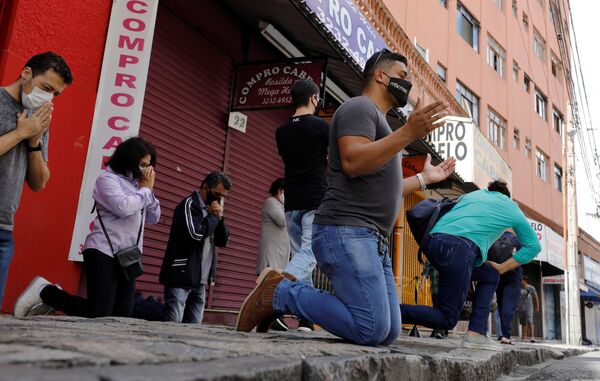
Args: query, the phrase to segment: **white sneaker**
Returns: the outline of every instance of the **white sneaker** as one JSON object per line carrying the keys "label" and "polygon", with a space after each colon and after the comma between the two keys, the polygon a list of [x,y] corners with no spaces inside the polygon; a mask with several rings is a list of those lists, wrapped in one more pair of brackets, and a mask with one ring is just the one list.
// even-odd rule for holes
{"label": "white sneaker", "polygon": [[42,277],[38,276],[33,279],[29,285],[21,294],[17,300],[14,307],[14,316],[17,317],[33,316],[47,313],[51,307],[44,304],[40,296],[41,290],[46,286],[50,285],[52,284]]}
{"label": "white sneaker", "polygon": [[503,351],[503,347],[495,341],[484,335],[475,336],[471,336],[467,334],[464,334],[462,342],[462,347],[466,348],[477,349],[481,349],[495,351]]}

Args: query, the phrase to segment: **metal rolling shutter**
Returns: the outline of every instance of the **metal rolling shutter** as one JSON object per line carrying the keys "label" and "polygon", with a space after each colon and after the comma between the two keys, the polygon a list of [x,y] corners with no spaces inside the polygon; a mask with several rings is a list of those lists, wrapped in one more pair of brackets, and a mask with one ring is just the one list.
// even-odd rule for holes
{"label": "metal rolling shutter", "polygon": [[220,251],[217,263],[216,284],[210,289],[208,305],[212,309],[231,310],[238,310],[245,298],[253,288],[256,277],[255,273],[261,224],[261,212],[264,201],[269,196],[268,190],[273,180],[283,176],[283,164],[277,152],[275,137],[275,130],[290,114],[290,110],[264,110],[266,111],[245,112],[248,116],[248,126],[245,134],[231,130],[226,170],[232,178],[233,188],[229,193],[225,205],[225,217],[231,232],[231,237],[227,248]]}
{"label": "metal rolling shutter", "polygon": [[157,280],[167,243],[174,207],[186,196],[199,187],[201,181],[209,171],[222,169],[225,151],[227,110],[229,99],[229,91],[233,68],[231,59],[202,36],[163,6],[159,6],[141,125],[140,134],[156,145],[158,158],[155,192],[161,203],[162,215],[159,224],[146,226],[144,238],[144,275],[138,279],[138,289],[145,292],[162,295],[163,289]]}

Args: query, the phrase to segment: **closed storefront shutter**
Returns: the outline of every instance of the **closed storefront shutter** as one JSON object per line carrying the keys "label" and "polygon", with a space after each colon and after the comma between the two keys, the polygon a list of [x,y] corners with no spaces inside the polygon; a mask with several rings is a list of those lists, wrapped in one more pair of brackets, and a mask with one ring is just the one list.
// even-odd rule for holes
{"label": "closed storefront shutter", "polygon": [[174,207],[186,196],[199,187],[201,181],[209,171],[222,169],[225,151],[227,110],[229,99],[229,90],[233,69],[231,60],[202,36],[161,5],[158,13],[141,124],[140,135],[152,142],[156,147],[158,157],[155,192],[161,203],[162,216],[159,224],[146,226],[144,238],[144,275],[138,279],[138,289],[154,294],[162,294],[162,287],[157,280],[167,242]]}
{"label": "closed storefront shutter", "polygon": [[263,111],[247,112],[248,122],[246,133],[231,131],[226,164],[226,170],[232,178],[233,188],[227,198],[225,205],[225,217],[231,232],[231,238],[227,248],[220,251],[217,264],[216,283],[209,292],[209,308],[225,310],[238,310],[243,301],[253,288],[256,277],[256,263],[261,224],[261,212],[264,201],[269,196],[268,191],[272,181],[283,176],[283,164],[277,152],[275,137],[275,130],[291,114],[291,110],[265,110]]}

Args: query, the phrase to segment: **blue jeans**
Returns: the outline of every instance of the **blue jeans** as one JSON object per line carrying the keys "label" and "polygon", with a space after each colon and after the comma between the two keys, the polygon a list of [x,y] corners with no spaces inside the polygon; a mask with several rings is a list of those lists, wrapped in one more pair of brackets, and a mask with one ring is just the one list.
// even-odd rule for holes
{"label": "blue jeans", "polygon": [[7,277],[10,264],[14,251],[14,242],[13,238],[12,231],[0,229],[0,309],[2,306],[2,301],[4,294]]}
{"label": "blue jeans", "polygon": [[520,286],[522,273],[520,267],[510,272],[503,274],[501,277],[496,291],[498,304],[498,309],[500,316],[501,328],[502,336],[508,339],[511,339],[512,322],[519,299],[520,295]]}
{"label": "blue jeans", "polygon": [[314,224],[312,248],[321,271],[325,273],[331,280],[335,295],[314,288],[304,282],[294,282],[284,279],[276,288],[273,303],[274,311],[282,313],[290,313],[316,323],[328,331],[351,342],[364,345],[390,344],[399,336],[401,325],[399,304],[387,246],[376,231],[363,227],[322,225]]}
{"label": "blue jeans", "polygon": [[165,321],[169,321],[187,323],[202,323],[205,305],[206,289],[202,283],[198,289],[189,289],[164,287],[164,317]]}
{"label": "blue jeans", "polygon": [[312,244],[313,222],[315,214],[315,210],[294,210],[286,212],[286,221],[291,249],[292,259],[286,266],[285,271],[295,276],[299,280],[312,286],[313,285],[312,274],[317,262],[311,246]]}
{"label": "blue jeans", "polygon": [[499,280],[499,273],[486,263],[479,267],[474,267],[475,259],[480,255],[478,247],[471,241],[465,238],[439,233],[430,235],[425,244],[424,251],[432,265],[439,271],[439,307],[433,308],[428,306],[410,305],[405,304],[401,305],[402,317],[403,322],[409,324],[417,324],[436,329],[452,329],[457,323],[466,298],[470,281],[477,281],[473,302],[472,312],[469,324],[469,330],[482,334],[487,334],[487,321],[489,314],[491,301]]}

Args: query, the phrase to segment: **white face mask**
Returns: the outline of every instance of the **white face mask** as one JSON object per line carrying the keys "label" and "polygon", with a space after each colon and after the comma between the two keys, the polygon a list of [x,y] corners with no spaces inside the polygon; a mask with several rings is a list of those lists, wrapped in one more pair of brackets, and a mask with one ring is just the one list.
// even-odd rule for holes
{"label": "white face mask", "polygon": [[[21,95],[22,103],[25,108],[32,111],[35,111],[45,104],[52,101],[53,97],[53,94],[45,91],[34,85],[32,91],[27,95],[22,89]],[[33,84],[33,78],[32,81]]]}
{"label": "white face mask", "polygon": [[285,204],[285,198],[284,193],[282,193],[277,197],[279,201],[283,204]]}

